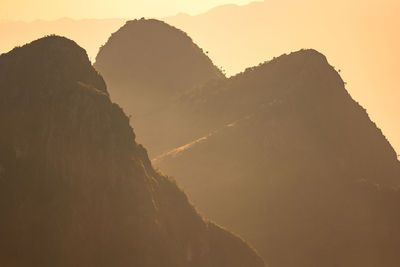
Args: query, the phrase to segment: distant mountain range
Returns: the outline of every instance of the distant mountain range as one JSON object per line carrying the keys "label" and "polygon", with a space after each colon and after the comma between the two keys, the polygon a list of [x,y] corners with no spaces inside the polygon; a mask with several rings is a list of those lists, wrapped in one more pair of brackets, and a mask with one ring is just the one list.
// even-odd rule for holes
{"label": "distant mountain range", "polygon": [[84,50],[71,40],[56,36],[50,36],[38,40],[0,56],[0,122],[3,126],[0,141],[0,265],[5,266],[122,266],[160,266],[250,266],[259,267],[264,266],[262,259],[242,240],[200,216],[173,180],[154,170],[143,146],[137,144],[128,118],[117,104],[111,102],[104,80],[92,66]]}
{"label": "distant mountain range", "polygon": [[[348,84],[347,88],[352,96],[363,104],[374,121],[378,123],[400,155],[400,124],[396,123],[400,111],[397,104],[399,100],[398,87],[400,80],[396,72],[400,56],[398,49],[400,45],[396,25],[400,23],[394,10],[400,10],[400,2],[387,0],[381,1],[374,0],[368,2],[368,7],[360,0],[351,2],[342,0],[321,3],[315,0],[293,1],[290,5],[285,1],[260,1],[241,6],[233,5],[226,5],[214,8],[205,13],[191,16],[183,13],[162,20],[188,33],[200,47],[209,52],[208,55],[218,67],[225,70],[229,76],[243,71],[246,67],[256,65],[260,62],[281,54],[306,48],[313,48],[328,56],[332,65],[341,70],[341,75]],[[14,22],[0,21],[0,36],[8,36],[0,41],[0,53],[8,52],[15,46],[24,44],[48,34],[58,34],[74,40],[88,51],[89,58],[94,62],[100,46],[104,45],[110,35],[123,25],[127,19],[97,19],[74,20],[66,18],[54,21]]]}

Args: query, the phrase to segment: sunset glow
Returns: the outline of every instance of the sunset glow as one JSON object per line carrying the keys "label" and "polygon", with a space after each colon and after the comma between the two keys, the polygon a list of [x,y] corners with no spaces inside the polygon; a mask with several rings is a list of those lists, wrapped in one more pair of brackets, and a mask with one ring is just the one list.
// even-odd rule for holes
{"label": "sunset glow", "polygon": [[23,0],[19,1],[1,0],[0,19],[30,21],[39,19],[50,20],[66,17],[77,19],[92,18],[120,18],[149,17],[160,17],[172,15],[182,12],[193,14],[204,12],[218,5],[229,4],[245,4],[252,1],[247,0],[210,0],[196,1],[174,0],[170,1],[154,0],[133,0],[118,0],[114,1],[102,0],[89,0],[85,1],[77,0],[64,1],[60,0],[41,0],[33,1]]}

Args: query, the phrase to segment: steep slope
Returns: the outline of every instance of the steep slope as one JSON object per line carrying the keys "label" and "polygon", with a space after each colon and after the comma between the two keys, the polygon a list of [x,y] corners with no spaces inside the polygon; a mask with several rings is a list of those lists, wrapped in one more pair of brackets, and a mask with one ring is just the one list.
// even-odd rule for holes
{"label": "steep slope", "polygon": [[171,174],[182,184],[199,210],[217,222],[227,226],[247,238],[273,267],[305,266],[399,266],[400,258],[396,250],[400,243],[398,204],[400,199],[400,164],[392,147],[368,116],[365,110],[354,101],[347,92],[339,75],[328,63],[324,56],[313,50],[303,50],[289,55],[285,55],[235,76],[224,82],[210,84],[181,97],[179,106],[187,116],[192,115],[192,125],[186,126],[202,129],[210,133],[196,141],[156,157],[152,163]]}
{"label": "steep slope", "polygon": [[183,32],[163,22],[152,19],[150,20],[141,19],[127,22],[123,27],[113,34],[108,41],[100,50],[94,65],[102,74],[111,88],[110,93],[112,99],[121,105],[124,110],[133,117],[133,123],[136,127],[139,140],[149,147],[150,152],[158,153],[161,149],[165,149],[166,140],[173,138],[173,134],[167,138],[164,134],[160,134],[159,127],[166,128],[171,119],[160,111],[172,103],[174,99],[183,92],[209,80],[225,78],[221,72],[192,40]]}
{"label": "steep slope", "polygon": [[0,56],[0,121],[2,128],[0,139],[0,228],[0,266],[11,266],[186,266],[263,266],[262,260],[243,241],[215,225],[201,218],[172,180],[154,171],[143,147],[135,142],[135,137],[128,119],[119,106],[110,101],[104,81],[91,65],[84,50],[71,41],[61,37],[49,36]]}

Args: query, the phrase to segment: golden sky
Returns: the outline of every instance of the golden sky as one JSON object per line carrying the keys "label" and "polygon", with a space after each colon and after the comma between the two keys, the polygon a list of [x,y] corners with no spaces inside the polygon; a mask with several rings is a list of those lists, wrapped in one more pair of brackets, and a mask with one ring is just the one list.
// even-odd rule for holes
{"label": "golden sky", "polygon": [[0,0],[0,19],[29,21],[38,19],[51,20],[66,17],[78,19],[87,18],[117,18],[148,17],[160,17],[173,15],[179,12],[183,12],[191,14],[195,14],[203,12],[218,5],[230,3],[239,4],[245,4],[252,1],[246,0],[154,0],[67,0]]}

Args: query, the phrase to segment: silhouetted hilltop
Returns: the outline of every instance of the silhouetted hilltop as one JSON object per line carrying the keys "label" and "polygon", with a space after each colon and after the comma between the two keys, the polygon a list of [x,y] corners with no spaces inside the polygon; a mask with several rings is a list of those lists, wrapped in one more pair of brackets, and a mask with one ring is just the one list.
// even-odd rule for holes
{"label": "silhouetted hilltop", "polygon": [[[221,71],[213,65],[211,61],[198,46],[193,43],[192,39],[183,32],[161,21],[141,19],[129,21],[109,38],[107,42],[100,50],[96,58],[95,66],[104,76],[108,83],[118,85],[111,93],[112,98],[119,99],[119,98],[139,95],[143,97],[154,97],[153,102],[169,99],[175,95],[207,80],[224,77]],[[132,97],[125,108],[135,114],[146,113],[146,110],[136,110],[132,103],[137,101]],[[126,99],[122,99],[121,103],[125,103]]]}
{"label": "silhouetted hilltop", "polygon": [[399,200],[400,164],[392,147],[361,106],[353,100],[346,90],[342,79],[322,54],[312,50],[302,50],[253,67],[227,80],[209,83],[182,96],[177,106],[185,116],[193,118],[186,125],[172,127],[201,129],[203,136],[155,158],[152,163],[174,176],[185,189],[201,212],[247,238],[270,264],[277,267],[342,266],[399,266],[400,257],[396,251],[400,244],[398,204]]}
{"label": "silhouetted hilltop", "polygon": [[0,56],[0,123],[4,126],[0,138],[0,228],[0,266],[224,266],[263,266],[262,259],[240,239],[200,217],[174,181],[154,171],[143,147],[135,142],[135,137],[128,119],[120,107],[110,101],[103,79],[91,66],[84,50],[71,41],[61,37],[53,36],[38,40]]}
{"label": "silhouetted hilltop", "polygon": [[147,146],[151,144],[150,151],[153,152],[153,146],[163,146],[165,139],[159,135],[156,125],[162,124],[167,118],[169,122],[171,116],[165,117],[161,111],[167,107],[183,92],[207,81],[214,79],[223,79],[224,75],[220,71],[197,45],[193,43],[192,39],[183,32],[161,21],[141,19],[128,22],[116,32],[112,34],[108,41],[100,50],[94,65],[97,70],[101,72],[111,89],[110,94],[112,99],[119,104],[128,114],[133,116],[132,120],[137,132],[139,140]]}
{"label": "silhouetted hilltop", "polygon": [[28,85],[32,81],[44,81],[48,83],[84,81],[107,94],[105,84],[102,77],[92,67],[85,50],[77,45],[75,42],[66,38],[52,35],[46,38],[39,39],[32,42],[29,46],[17,47],[8,53],[0,55],[3,64],[1,66],[2,83],[15,82],[14,86],[21,85],[19,86]]}

